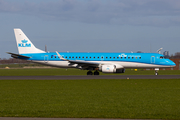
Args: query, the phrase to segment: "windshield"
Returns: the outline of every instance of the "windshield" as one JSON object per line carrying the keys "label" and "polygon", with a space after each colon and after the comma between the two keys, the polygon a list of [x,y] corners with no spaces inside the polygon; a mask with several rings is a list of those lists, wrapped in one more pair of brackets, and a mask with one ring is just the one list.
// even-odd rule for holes
{"label": "windshield", "polygon": [[160,56],[160,59],[164,59],[164,56]]}

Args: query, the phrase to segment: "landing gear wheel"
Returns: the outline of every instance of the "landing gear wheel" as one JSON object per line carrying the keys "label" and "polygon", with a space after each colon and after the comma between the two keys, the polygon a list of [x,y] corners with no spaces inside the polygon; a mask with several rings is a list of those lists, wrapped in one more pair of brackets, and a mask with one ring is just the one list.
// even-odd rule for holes
{"label": "landing gear wheel", "polygon": [[92,71],[88,71],[87,74],[88,75],[93,75],[93,72]]}
{"label": "landing gear wheel", "polygon": [[159,72],[155,71],[155,75],[158,75],[158,73]]}
{"label": "landing gear wheel", "polygon": [[94,73],[94,75],[99,75],[99,72],[96,70]]}

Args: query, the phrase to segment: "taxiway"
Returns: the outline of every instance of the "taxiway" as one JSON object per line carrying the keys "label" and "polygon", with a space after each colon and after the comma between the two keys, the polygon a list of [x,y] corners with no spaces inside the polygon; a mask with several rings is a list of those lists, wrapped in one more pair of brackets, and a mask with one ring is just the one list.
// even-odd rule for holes
{"label": "taxiway", "polygon": [[152,75],[102,75],[100,76],[0,76],[0,80],[78,80],[87,79],[85,80],[92,79],[179,79],[180,77],[180,75],[156,75],[158,76]]}

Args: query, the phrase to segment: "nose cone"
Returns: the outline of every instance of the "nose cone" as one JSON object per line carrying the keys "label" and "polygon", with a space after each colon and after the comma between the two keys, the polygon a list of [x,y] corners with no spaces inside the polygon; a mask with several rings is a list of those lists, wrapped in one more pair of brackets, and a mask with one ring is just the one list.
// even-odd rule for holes
{"label": "nose cone", "polygon": [[173,67],[177,66],[176,65],[173,61],[169,60],[169,65]]}
{"label": "nose cone", "polygon": [[177,65],[172,61],[171,66],[173,66],[173,67]]}

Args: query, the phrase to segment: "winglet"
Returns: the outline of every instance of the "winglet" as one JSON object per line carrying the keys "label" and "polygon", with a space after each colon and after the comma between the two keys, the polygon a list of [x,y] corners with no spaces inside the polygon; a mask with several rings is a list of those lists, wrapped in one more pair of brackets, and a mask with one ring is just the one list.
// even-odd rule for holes
{"label": "winglet", "polygon": [[67,61],[69,60],[65,59],[56,51],[56,52],[58,56],[61,60]]}

